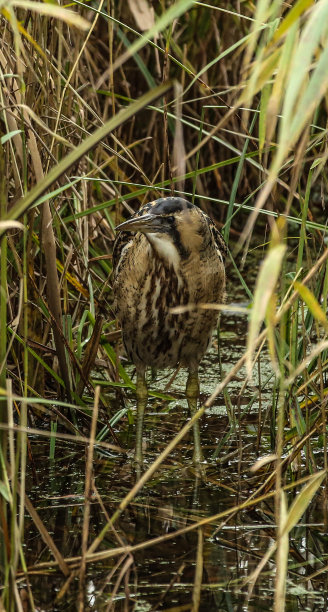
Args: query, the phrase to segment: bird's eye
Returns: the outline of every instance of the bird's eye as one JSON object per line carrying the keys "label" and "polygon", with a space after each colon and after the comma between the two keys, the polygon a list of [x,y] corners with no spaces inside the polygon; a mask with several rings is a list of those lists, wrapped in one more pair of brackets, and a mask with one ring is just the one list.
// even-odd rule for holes
{"label": "bird's eye", "polygon": [[166,217],[166,218],[169,223],[173,223],[174,221],[174,216],[170,215]]}

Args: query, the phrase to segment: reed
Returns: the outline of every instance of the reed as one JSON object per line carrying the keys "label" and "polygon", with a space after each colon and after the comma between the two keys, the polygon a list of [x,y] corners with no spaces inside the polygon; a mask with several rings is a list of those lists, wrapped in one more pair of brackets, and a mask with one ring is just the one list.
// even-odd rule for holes
{"label": "reed", "polygon": [[[268,606],[279,612],[296,601],[292,585],[301,583],[304,606],[313,593],[326,588],[327,556],[316,529],[308,528],[310,515],[327,524],[327,398],[328,330],[327,171],[327,1],[271,2],[237,3],[191,1],[74,3],[70,8],[24,0],[0,7],[0,548],[1,602],[5,610],[37,609],[42,605],[36,572],[57,572],[57,606],[75,592],[81,610],[88,605],[88,567],[110,567],[108,581],[93,599],[94,609],[114,609],[121,595],[134,588],[135,555],[143,550],[151,566],[154,547],[194,532],[194,569],[188,609],[200,610],[210,590],[230,593],[222,607],[255,606],[261,587],[271,590]],[[147,417],[156,438],[157,412],[164,413],[171,427],[168,442],[149,455],[149,467],[135,483],[131,467],[127,490],[119,488],[126,477],[118,467],[131,465],[126,453],[134,417],[134,371],[121,357],[120,334],[111,309],[111,256],[116,224],[147,201],[172,192],[192,200],[212,216],[229,245],[228,290],[236,296],[235,312],[223,311],[222,320],[236,316],[236,329],[224,327],[218,335],[220,380],[212,363],[207,373],[212,382],[195,418],[225,405],[228,418],[218,417],[220,436],[205,450],[210,462],[208,482],[234,492],[227,506],[216,514],[203,507],[191,514],[190,523],[172,532],[127,546],[124,532],[127,513],[135,510],[152,487],[161,499],[164,474],[183,469],[186,441],[193,421],[171,425],[170,416],[181,401],[178,382],[151,381],[152,412]],[[265,543],[254,554],[252,569],[233,579],[213,578],[216,587],[204,584],[207,547],[219,533],[218,546],[229,546],[222,527],[242,520],[246,510],[266,513],[272,545]],[[67,510],[64,523],[74,524],[77,546],[68,551],[55,519],[44,511],[49,495],[35,495],[35,484],[73,457],[79,471],[77,488],[83,504],[83,519],[79,523],[79,503]],[[180,565],[157,600],[171,606],[169,595],[184,573]],[[95,478],[95,465],[109,476],[112,488],[110,494]],[[238,326],[245,331],[237,355],[232,355]],[[242,475],[250,462],[255,464],[250,481]],[[35,554],[28,549],[29,530],[34,533]],[[221,466],[230,462],[234,473],[227,478]],[[251,449],[244,443],[252,433]]]}

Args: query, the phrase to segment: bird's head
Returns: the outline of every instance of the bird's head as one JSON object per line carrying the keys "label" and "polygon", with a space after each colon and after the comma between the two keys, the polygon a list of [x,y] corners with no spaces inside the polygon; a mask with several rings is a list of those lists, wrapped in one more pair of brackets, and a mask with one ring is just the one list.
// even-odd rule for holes
{"label": "bird's head", "polygon": [[194,251],[200,251],[205,235],[209,230],[207,226],[206,218],[198,207],[181,198],[175,197],[169,197],[159,199],[146,205],[129,220],[119,225],[116,229],[120,231],[139,232],[143,233],[147,238],[157,254],[174,265],[179,263],[180,259],[186,259]]}

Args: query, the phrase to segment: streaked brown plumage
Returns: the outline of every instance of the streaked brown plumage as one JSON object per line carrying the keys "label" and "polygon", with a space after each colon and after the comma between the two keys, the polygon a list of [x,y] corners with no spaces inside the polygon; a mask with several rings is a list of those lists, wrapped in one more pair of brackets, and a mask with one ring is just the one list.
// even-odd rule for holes
{"label": "streaked brown plumage", "polygon": [[[174,367],[179,363],[189,369],[186,393],[191,412],[195,412],[199,393],[198,376],[198,365],[209,345],[213,330],[217,323],[218,311],[209,309],[200,309],[195,306],[201,303],[220,303],[224,300],[225,280],[224,261],[227,249],[223,239],[211,220],[199,208],[180,198],[160,198],[143,207],[128,221],[117,227],[121,231],[115,241],[113,255],[113,270],[114,308],[122,327],[123,343],[129,359],[137,366],[137,402],[138,418],[136,456],[137,462],[141,462],[142,424],[143,414],[147,401],[147,389],[145,381],[145,372],[147,365],[155,368]],[[194,428],[195,440],[195,461],[201,462],[198,422]],[[169,310],[175,306],[196,305],[180,314],[174,314]]]}

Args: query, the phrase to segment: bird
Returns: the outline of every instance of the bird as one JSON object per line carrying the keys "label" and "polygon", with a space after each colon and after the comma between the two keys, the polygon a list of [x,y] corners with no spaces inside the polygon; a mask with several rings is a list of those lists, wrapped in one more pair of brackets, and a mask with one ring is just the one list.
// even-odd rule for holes
{"label": "bird", "polygon": [[[225,264],[227,249],[224,239],[212,220],[196,205],[180,197],[168,197],[157,199],[144,205],[129,219],[116,227],[117,233],[113,248],[113,308],[121,326],[123,344],[127,357],[136,366],[136,391],[137,407],[136,440],[134,460],[137,465],[143,465],[142,437],[144,413],[147,405],[148,391],[146,380],[147,367],[158,369],[175,367],[180,364],[188,370],[186,396],[191,416],[196,412],[200,389],[198,373],[199,364],[210,344],[213,332],[218,323],[218,309],[200,308],[200,304],[219,304],[224,302],[226,281]],[[193,462],[198,467],[203,461],[199,425],[197,420],[193,426],[194,442]],[[183,307],[178,315],[171,310],[176,307]]]}

